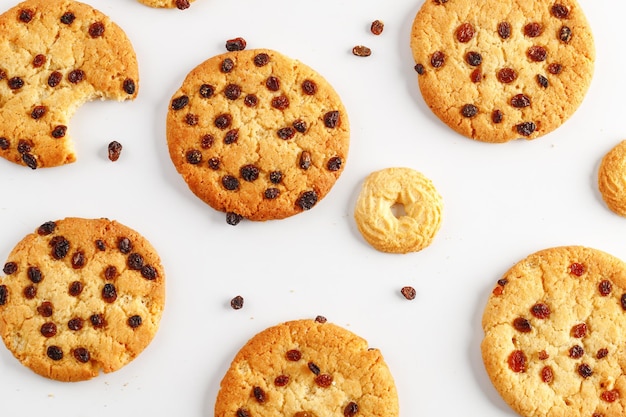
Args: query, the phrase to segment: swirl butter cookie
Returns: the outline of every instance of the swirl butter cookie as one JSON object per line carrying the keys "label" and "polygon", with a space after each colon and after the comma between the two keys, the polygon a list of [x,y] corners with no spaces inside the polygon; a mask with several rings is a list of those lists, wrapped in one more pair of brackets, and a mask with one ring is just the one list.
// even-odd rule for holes
{"label": "swirl butter cookie", "polygon": [[460,134],[473,139],[486,142],[504,142],[519,138],[534,139],[549,133],[564,123],[579,107],[588,89],[593,75],[595,52],[592,33],[582,9],[575,0],[505,0],[496,2],[487,0],[426,0],[413,21],[410,43],[416,65],[419,87],[426,103],[441,120]]}
{"label": "swirl butter cookie", "polygon": [[42,376],[61,381],[76,381],[90,379],[102,371],[106,373],[118,370],[139,355],[152,340],[158,328],[165,300],[165,277],[158,254],[146,239],[135,231],[117,222],[104,219],[69,218],[53,222],[46,222],[34,232],[26,236],[15,246],[3,267],[4,277],[0,277],[0,334],[6,346],[20,362]]}
{"label": "swirl butter cookie", "polygon": [[490,296],[483,314],[482,323],[485,334],[482,344],[482,354],[486,370],[494,386],[508,404],[519,414],[526,417],[622,417],[626,408],[626,376],[625,372],[626,342],[626,264],[616,257],[595,249],[577,246],[546,249],[532,254],[515,265],[498,281]]}
{"label": "swirl butter cookie", "polygon": [[409,168],[388,168],[371,173],[364,181],[355,206],[354,215],[357,226],[365,240],[376,249],[383,252],[396,253],[404,253],[420,251],[431,244],[441,225],[441,219],[443,208],[443,200],[430,179],[419,172]]}
{"label": "swirl butter cookie", "polygon": [[150,7],[159,8],[176,8],[180,10],[184,10],[190,7],[190,4],[196,0],[137,0],[141,3]]}
{"label": "swirl butter cookie", "polygon": [[348,417],[359,416],[397,417],[399,413],[398,397],[393,378],[379,350],[369,348],[365,340],[343,328],[323,320],[296,320],[271,327],[259,333],[247,342],[236,355],[222,381],[215,405],[215,417],[295,416],[300,417],[344,416]]}
{"label": "swirl butter cookie", "polygon": [[27,0],[0,15],[0,156],[8,160],[31,168],[52,167],[74,162],[77,157],[68,131],[68,124],[76,109],[89,100],[98,99],[129,100],[135,98],[138,90],[138,68],[134,49],[123,30],[102,13],[88,5],[70,0]]}
{"label": "swirl butter cookie", "polygon": [[344,169],[349,145],[349,124],[345,109],[337,93],[323,77],[305,64],[272,50],[258,49],[254,50],[235,50],[210,58],[191,71],[171,100],[167,120],[167,138],[171,159],[193,193],[215,209],[229,214],[229,223],[234,224],[231,219],[267,220],[284,218],[310,209],[329,192]]}
{"label": "swirl butter cookie", "polygon": [[609,151],[602,159],[598,172],[598,187],[602,197],[608,207],[614,212],[622,216],[626,216],[626,141],[622,141]]}

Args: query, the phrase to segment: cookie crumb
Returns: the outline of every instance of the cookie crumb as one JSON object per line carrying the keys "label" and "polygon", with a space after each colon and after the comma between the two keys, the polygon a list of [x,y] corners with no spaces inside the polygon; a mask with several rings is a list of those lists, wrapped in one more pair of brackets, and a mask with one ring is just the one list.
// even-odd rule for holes
{"label": "cookie crumb", "polygon": [[120,156],[123,147],[122,146],[118,141],[111,141],[108,146],[108,156],[109,160],[114,162],[118,160]]}
{"label": "cookie crumb", "polygon": [[416,295],[416,290],[411,286],[406,286],[401,289],[401,293],[407,300],[411,300],[415,299]]}
{"label": "cookie crumb", "polygon": [[370,48],[363,45],[358,45],[353,47],[352,52],[355,56],[363,57],[367,57],[371,55],[371,50]]}
{"label": "cookie crumb", "polygon": [[230,304],[233,309],[238,310],[242,308],[243,306],[244,300],[242,296],[238,295],[231,299]]}
{"label": "cookie crumb", "polygon": [[327,318],[321,315],[317,315],[315,319],[315,322],[320,323],[325,323],[327,322]]}
{"label": "cookie crumb", "polygon": [[372,22],[371,27],[370,29],[372,34],[376,35],[380,35],[383,32],[384,28],[384,23],[380,20],[377,19]]}

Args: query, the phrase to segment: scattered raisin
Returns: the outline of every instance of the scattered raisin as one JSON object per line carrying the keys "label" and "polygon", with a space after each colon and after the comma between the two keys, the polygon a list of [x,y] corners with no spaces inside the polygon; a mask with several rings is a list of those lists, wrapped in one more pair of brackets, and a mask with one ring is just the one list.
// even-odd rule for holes
{"label": "scattered raisin", "polygon": [[548,70],[551,74],[556,75],[560,74],[562,71],[562,65],[557,63],[553,63],[548,66]]}
{"label": "scattered raisin", "polygon": [[4,137],[0,137],[0,150],[6,150],[10,147],[10,143],[8,139]]}
{"label": "scattered raisin", "polygon": [[134,94],[136,91],[136,85],[135,81],[129,78],[128,78],[123,81],[122,87],[124,91],[125,92],[130,95]]}
{"label": "scattered raisin", "polygon": [[620,299],[620,303],[622,307],[623,310],[626,310],[626,293],[622,295]]}
{"label": "scattered raisin", "polygon": [[584,349],[579,345],[573,345],[569,350],[569,356],[574,359],[577,359],[583,356],[584,354]]}
{"label": "scattered raisin", "polygon": [[28,285],[30,286],[25,287],[23,291],[23,294],[26,299],[32,299],[36,296],[37,292],[37,288],[33,285]]}
{"label": "scattered raisin", "polygon": [[466,104],[462,107],[461,112],[461,113],[464,117],[468,118],[472,118],[478,114],[478,109],[475,105],[471,104]]}
{"label": "scattered raisin", "polygon": [[71,260],[71,264],[73,269],[79,269],[83,267],[84,267],[86,261],[85,256],[83,251],[76,251],[72,256]]}
{"label": "scattered raisin", "polygon": [[465,58],[466,62],[470,65],[473,66],[477,66],[481,65],[482,61],[482,55],[479,53],[474,51],[470,51],[466,53]]}
{"label": "scattered raisin", "polygon": [[185,121],[188,125],[193,126],[197,125],[199,121],[199,116],[194,114],[193,114],[190,113],[185,116]]}
{"label": "scattered raisin", "polygon": [[97,329],[106,326],[106,321],[103,315],[101,314],[94,314],[90,316],[90,321],[93,327]]}
{"label": "scattered raisin", "polygon": [[201,97],[205,98],[209,98],[212,97],[215,91],[215,87],[211,85],[207,84],[202,84],[199,89],[199,93]]}
{"label": "scattered raisin", "polygon": [[316,94],[318,88],[316,83],[313,81],[308,79],[302,82],[302,89],[305,95],[312,95]]}
{"label": "scattered raisin", "polygon": [[507,84],[512,82],[516,80],[517,78],[517,73],[514,69],[510,68],[501,68],[497,73],[497,79],[501,82]]}
{"label": "scattered raisin", "polygon": [[569,266],[569,270],[570,274],[574,275],[579,277],[583,275],[585,271],[585,266],[579,263],[573,263]]}
{"label": "scattered raisin", "polygon": [[85,363],[89,362],[90,358],[90,354],[88,350],[86,348],[80,347],[75,349],[74,349],[72,353],[74,357],[78,362]]}
{"label": "scattered raisin", "polygon": [[524,33],[527,37],[531,37],[532,38],[540,36],[543,30],[542,26],[538,23],[537,22],[533,22],[524,26]]}
{"label": "scattered raisin", "polygon": [[280,375],[276,377],[274,381],[275,386],[282,387],[287,385],[288,384],[290,379],[289,376],[285,375]]}
{"label": "scattered raisin", "polygon": [[536,130],[536,126],[534,122],[523,122],[521,123],[516,125],[516,129],[519,134],[523,136],[529,136]]}
{"label": "scattered raisin", "polygon": [[274,184],[279,184],[282,180],[282,175],[283,175],[281,171],[271,171],[269,175],[270,182],[271,182]]}
{"label": "scattered raisin", "polygon": [[339,111],[333,110],[335,111],[330,111],[325,114],[323,118],[324,119],[324,123],[327,128],[335,128],[339,125],[340,121],[340,115]]}
{"label": "scattered raisin", "polygon": [[262,404],[263,403],[267,400],[267,396],[265,392],[261,387],[255,386],[252,391],[254,397],[257,401],[257,402]]}
{"label": "scattered raisin", "polygon": [[416,296],[416,289],[411,286],[403,286],[400,291],[404,298],[408,300],[414,300]]}
{"label": "scattered raisin", "polygon": [[548,353],[544,350],[543,350],[538,353],[538,358],[541,360],[545,360],[549,358],[549,357]]}
{"label": "scattered raisin", "polygon": [[6,262],[3,268],[3,272],[7,275],[11,275],[17,271],[17,264],[14,262]]}
{"label": "scattered raisin", "polygon": [[184,10],[189,8],[190,6],[190,1],[188,0],[176,0],[175,3],[177,9],[180,10]]}
{"label": "scattered raisin", "polygon": [[474,37],[475,33],[474,27],[469,23],[462,23],[457,29],[455,33],[456,35],[457,40],[462,43],[466,43],[468,42]]}
{"label": "scattered raisin", "polygon": [[63,125],[58,125],[56,126],[55,126],[50,135],[56,139],[59,139],[65,136],[67,131],[67,126]]}
{"label": "scattered raisin", "polygon": [[532,327],[530,323],[527,319],[521,317],[517,317],[519,318],[514,319],[513,324],[514,328],[518,331],[523,333],[527,333],[531,332],[532,328]]}
{"label": "scattered raisin", "polygon": [[329,171],[334,172],[338,171],[341,169],[343,162],[341,158],[337,156],[334,156],[329,159],[326,166]]}
{"label": "scattered raisin", "polygon": [[271,187],[273,188],[267,188],[264,192],[264,198],[270,200],[276,199],[280,194],[280,190],[277,188]]}
{"label": "scattered raisin", "polygon": [[129,254],[132,250],[133,246],[132,243],[129,238],[125,237],[120,237],[118,240],[118,248],[122,254]]}
{"label": "scattered raisin", "polygon": [[222,130],[226,129],[227,128],[231,125],[232,121],[232,116],[229,114],[222,114],[218,116],[217,116],[214,122],[214,125],[218,128]]}
{"label": "scattered raisin", "polygon": [[19,140],[17,148],[18,152],[24,154],[22,153],[30,152],[32,148],[32,142],[29,140]]}
{"label": "scattered raisin", "polygon": [[308,361],[307,366],[311,372],[317,376],[320,375],[321,370],[320,369],[316,364],[312,362],[309,362]]}
{"label": "scattered raisin", "polygon": [[158,275],[157,271],[153,266],[149,265],[144,265],[141,269],[141,273],[142,277],[148,280],[154,280],[156,279]]}
{"label": "scattered raisin", "polygon": [[127,261],[127,265],[131,270],[135,270],[137,271],[142,269],[144,265],[144,260],[142,255],[138,253],[132,253],[128,256]]}
{"label": "scattered raisin", "polygon": [[193,149],[188,151],[187,151],[185,155],[185,160],[189,163],[193,165],[196,165],[202,162],[202,153],[198,150]]}
{"label": "scattered raisin", "polygon": [[6,304],[8,297],[8,290],[6,286],[7,285],[0,285],[0,306],[2,306]]}
{"label": "scattered raisin", "polygon": [[8,85],[10,89],[15,90],[22,88],[25,84],[22,78],[18,77],[13,77],[8,80]]}
{"label": "scattered raisin", "polygon": [[45,337],[48,338],[55,336],[57,332],[57,328],[55,324],[51,322],[47,322],[42,325],[40,329],[41,334]]}
{"label": "scattered raisin", "polygon": [[63,357],[63,352],[61,348],[57,346],[49,346],[46,351],[47,356],[51,359],[55,361],[60,361]]}
{"label": "scattered raisin", "polygon": [[[37,308],[37,312],[43,317],[51,317],[53,313],[53,305],[52,303],[48,301],[43,301]],[[0,293],[0,305],[2,305],[1,295]],[[1,290],[0,288],[0,292],[1,294]]]}
{"label": "scattered raisin", "polygon": [[68,81],[71,83],[76,84],[84,80],[85,76],[85,74],[83,70],[79,69],[75,69],[70,72],[67,77],[68,77]]}
{"label": "scattered raisin", "polygon": [[294,128],[290,127],[284,127],[286,128],[282,128],[277,131],[277,135],[280,139],[287,140],[292,139],[295,135],[296,131]]}
{"label": "scattered raisin", "polygon": [[256,55],[255,56],[253,60],[254,64],[258,67],[262,67],[269,63],[270,59],[269,55],[266,53],[260,53]]}
{"label": "scattered raisin", "polygon": [[171,109],[176,111],[180,110],[188,105],[189,101],[189,97],[185,95],[176,98],[172,100],[171,107]]}
{"label": "scattered raisin", "polygon": [[280,81],[277,77],[271,76],[266,79],[266,80],[265,84],[268,90],[273,91],[278,91],[280,88]]}
{"label": "scattered raisin", "polygon": [[532,306],[530,310],[532,315],[540,319],[548,319],[551,313],[550,309],[546,304],[542,303],[536,303],[536,304]]}
{"label": "scattered raisin", "polygon": [[88,31],[89,35],[93,38],[97,38],[103,36],[105,31],[105,25],[101,22],[93,22],[89,27]]}
{"label": "scattered raisin", "polygon": [[139,327],[142,323],[142,319],[141,316],[137,315],[132,315],[134,316],[130,316],[127,320],[127,325],[132,328],[134,329]]}
{"label": "scattered raisin", "polygon": [[70,12],[67,12],[63,14],[60,19],[61,23],[68,25],[72,24],[75,19],[75,15],[74,14]]}
{"label": "scattered raisin", "polygon": [[236,310],[238,310],[242,308],[244,304],[244,300],[242,296],[238,295],[238,296],[233,297],[230,302],[231,307]]}
{"label": "scattered raisin", "polygon": [[116,266],[110,265],[106,267],[104,271],[104,278],[107,280],[112,280],[116,278],[118,274]]}
{"label": "scattered raisin", "polygon": [[609,352],[607,348],[602,348],[597,351],[596,356],[597,359],[601,359],[605,358],[608,354]]}
{"label": "scattered raisin", "polygon": [[298,132],[301,133],[305,133],[307,129],[307,125],[306,122],[300,119],[298,119],[292,123],[293,128]]}
{"label": "scattered raisin", "polygon": [[30,281],[34,283],[38,283],[42,281],[43,277],[41,270],[37,267],[29,267],[27,270],[27,274]]}
{"label": "scattered raisin", "polygon": [[294,362],[296,362],[300,360],[302,356],[300,351],[295,349],[293,349],[286,352],[286,356],[287,360]]}
{"label": "scattered raisin", "polygon": [[506,22],[500,22],[497,27],[497,32],[501,39],[507,39],[510,37],[511,33],[511,27],[510,23]]}
{"label": "scattered raisin", "polygon": [[44,65],[46,61],[47,60],[45,55],[41,54],[37,54],[33,59],[32,63],[33,67],[38,68]]}
{"label": "scattered raisin", "polygon": [[502,122],[503,118],[503,112],[497,109],[493,111],[491,117],[493,123],[498,124]]}
{"label": "scattered raisin", "polygon": [[258,99],[256,95],[252,94],[248,94],[244,99],[244,104],[249,107],[256,107],[256,106],[258,103]]}
{"label": "scattered raisin", "polygon": [[114,285],[110,283],[106,283],[108,284],[105,284],[102,290],[102,297],[105,302],[110,303],[114,302],[117,298],[117,293],[116,289]]}
{"label": "scattered raisin", "polygon": [[234,191],[239,189],[239,180],[236,178],[230,175],[225,175],[224,177],[223,175],[221,182],[225,189],[230,191]]}
{"label": "scattered raisin", "polygon": [[571,39],[572,35],[572,33],[571,29],[567,26],[562,26],[559,31],[558,36],[559,40],[563,42],[564,43],[569,43]]}
{"label": "scattered raisin", "polygon": [[237,37],[237,38],[227,40],[225,44],[225,46],[226,50],[230,52],[237,51],[241,51],[245,49],[247,45],[247,43],[245,39],[241,37]]}
{"label": "scattered raisin", "polygon": [[250,416],[249,412],[246,409],[242,408],[238,408],[236,412],[236,417],[250,417]]}
{"label": "scattered raisin", "polygon": [[105,251],[106,250],[106,246],[105,242],[99,239],[95,241],[95,245],[97,249],[101,251]]}
{"label": "scattered raisin", "polygon": [[319,315],[317,315],[314,321],[322,324],[327,322],[327,318],[325,316]]}
{"label": "scattered raisin", "polygon": [[304,170],[308,170],[310,168],[311,164],[311,156],[310,152],[306,151],[302,151],[301,155],[300,155],[298,164],[300,168]]}
{"label": "scattered raisin", "polygon": [[71,319],[68,322],[68,328],[73,331],[78,331],[82,329],[84,324],[84,323],[83,319],[76,317]]}
{"label": "scattered raisin", "polygon": [[314,207],[318,200],[318,196],[315,191],[311,190],[312,191],[306,191],[302,193],[297,200],[296,203],[297,206],[304,210],[308,210]]}
{"label": "scattered raisin", "polygon": [[421,64],[417,64],[414,66],[414,70],[420,75],[423,75],[425,73],[425,69],[423,65]]}
{"label": "scattered raisin", "polygon": [[541,373],[541,378],[543,382],[548,384],[552,383],[554,378],[554,374],[552,369],[550,366],[546,366],[542,368]]}
{"label": "scattered raisin", "polygon": [[214,142],[214,137],[210,134],[205,134],[207,135],[202,136],[200,146],[204,149],[209,149],[213,146]]}
{"label": "scattered raisin", "polygon": [[371,50],[369,47],[362,45],[357,45],[352,48],[352,51],[353,55],[361,57],[367,57],[371,55]]}
{"label": "scattered raisin", "polygon": [[25,165],[34,170],[38,167],[38,163],[36,157],[33,155],[29,153],[23,153],[22,156],[22,161],[23,161]]}
{"label": "scattered raisin", "polygon": [[48,78],[47,82],[50,87],[55,87],[59,85],[63,77],[61,73],[57,71],[53,71]]}
{"label": "scattered raisin", "polygon": [[565,6],[561,4],[557,3],[556,3],[552,6],[551,11],[552,15],[560,19],[564,19],[568,18],[569,14],[569,9]]}
{"label": "scattered raisin", "polygon": [[314,379],[317,385],[323,388],[327,388],[331,386],[333,381],[333,379],[331,375],[327,374],[323,374],[316,376],[315,379]]}
{"label": "scattered raisin", "polygon": [[600,396],[603,401],[610,403],[614,402],[620,397],[618,389],[614,389],[610,391],[606,391],[602,392]]}
{"label": "scattered raisin", "polygon": [[547,53],[546,49],[541,46],[534,45],[529,48],[528,47],[527,54],[528,58],[535,62],[540,62],[545,61],[547,57]]}
{"label": "scattered raisin", "polygon": [[612,289],[612,283],[608,280],[603,280],[598,284],[598,289],[601,295],[603,296],[607,296],[611,293]]}
{"label": "scattered raisin", "polygon": [[34,13],[35,12],[30,9],[21,9],[19,13],[19,17],[18,15],[19,20],[25,23],[29,23],[33,18],[34,17]]}
{"label": "scattered raisin", "polygon": [[241,94],[241,87],[236,84],[230,84],[226,86],[224,90],[224,94],[228,99],[232,100],[236,100]]}
{"label": "scattered raisin", "polygon": [[589,365],[584,363],[578,366],[578,374],[584,378],[588,378],[592,376],[593,375],[593,371]]}
{"label": "scattered raisin", "polygon": [[436,51],[431,57],[431,61],[430,62],[433,68],[440,68],[444,65],[445,61],[445,57],[446,58],[444,53],[440,51]]}
{"label": "scattered raisin", "polygon": [[275,108],[279,110],[284,110],[289,107],[289,100],[286,96],[282,95],[281,96],[275,97],[271,100],[271,104],[273,108]]}
{"label": "scattered raisin", "polygon": [[375,20],[371,23],[370,28],[371,33],[375,35],[379,35],[383,32],[384,28],[384,22],[381,22],[383,21],[376,19],[378,20]]}
{"label": "scattered raisin", "polygon": [[251,164],[249,164],[242,167],[241,166],[240,173],[241,177],[246,181],[251,182],[255,181],[259,176],[260,171],[259,168]]}
{"label": "scattered raisin", "polygon": [[513,372],[520,373],[525,372],[527,368],[527,358],[523,351],[519,350],[515,350],[509,355],[508,360],[508,364],[510,368]]}
{"label": "scattered raisin", "polygon": [[107,151],[108,155],[108,159],[113,162],[117,161],[119,159],[123,147],[121,143],[117,141],[111,141],[108,145]]}
{"label": "scattered raisin", "polygon": [[229,58],[225,58],[221,64],[221,66],[220,68],[222,73],[230,73],[234,68],[234,64],[233,60]]}
{"label": "scattered raisin", "polygon": [[344,417],[353,417],[358,413],[359,409],[358,405],[356,402],[350,401],[346,406],[343,411]]}
{"label": "scattered raisin", "polygon": [[531,102],[529,97],[523,94],[517,94],[511,98],[510,103],[513,107],[518,108],[522,108],[527,107],[531,105]]}
{"label": "scattered raisin", "polygon": [[219,169],[220,165],[220,159],[217,157],[213,157],[208,160],[208,165],[211,169],[215,170]]}
{"label": "scattered raisin", "polygon": [[70,248],[70,244],[68,240],[61,236],[56,236],[50,240],[49,244],[52,248],[51,254],[54,259],[59,260],[64,258],[68,253]]}
{"label": "scattered raisin", "polygon": [[536,74],[536,79],[539,85],[544,88],[547,88],[549,84],[548,81],[548,79],[544,76],[540,74]]}

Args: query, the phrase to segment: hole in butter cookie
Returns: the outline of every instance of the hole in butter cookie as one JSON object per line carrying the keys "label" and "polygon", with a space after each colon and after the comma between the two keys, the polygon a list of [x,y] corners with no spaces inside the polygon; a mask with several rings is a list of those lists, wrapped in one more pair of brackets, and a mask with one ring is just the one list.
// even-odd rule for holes
{"label": "hole in butter cookie", "polygon": [[76,158],[73,145],[68,134],[68,124],[76,109],[86,102],[98,98],[114,99],[119,101],[135,99],[138,88],[138,68],[134,50],[124,31],[102,13],[88,5],[71,0],[27,0],[0,15],[0,116],[0,157],[31,168],[52,167],[74,162]]}
{"label": "hole in butter cookie", "polygon": [[364,182],[357,200],[354,212],[354,217],[359,230],[366,241],[380,251],[392,253],[405,253],[419,251],[430,245],[440,227],[443,208],[443,202],[441,197],[430,180],[420,173],[410,168],[386,168],[369,175]]}

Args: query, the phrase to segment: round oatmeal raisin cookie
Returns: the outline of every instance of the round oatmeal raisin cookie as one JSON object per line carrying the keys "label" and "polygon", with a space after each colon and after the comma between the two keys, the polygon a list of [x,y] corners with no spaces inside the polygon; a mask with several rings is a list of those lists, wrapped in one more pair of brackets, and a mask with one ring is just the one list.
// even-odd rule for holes
{"label": "round oatmeal raisin cookie", "polygon": [[626,140],[621,142],[611,149],[602,159],[598,172],[598,187],[602,197],[608,207],[614,212],[622,216],[626,216]]}
{"label": "round oatmeal raisin cookie", "polygon": [[272,50],[258,49],[254,50],[236,50],[210,58],[191,71],[171,100],[167,117],[167,138],[171,159],[191,190],[201,199],[217,210],[249,220],[267,220],[284,218],[312,208],[327,195],[344,169],[349,145],[349,126],[347,114],[337,93],[323,77],[308,66]]}
{"label": "round oatmeal raisin cookie", "polygon": [[94,99],[111,99],[120,101],[134,99],[138,91],[138,68],[134,49],[123,30],[102,13],[88,5],[71,0],[27,0],[0,15],[0,157],[31,168],[52,167],[74,162],[76,157],[68,129],[69,120],[81,104]]}
{"label": "round oatmeal raisin cookie", "polygon": [[215,417],[289,416],[301,417],[344,416],[348,417],[361,416],[398,417],[399,413],[398,398],[393,378],[379,350],[369,348],[365,340],[349,331],[318,317],[318,320],[297,320],[283,323],[264,330],[248,341],[237,354],[222,381],[215,405]]}
{"label": "round oatmeal raisin cookie", "polygon": [[567,246],[547,249],[532,254],[515,265],[498,281],[489,298],[483,314],[482,322],[484,337],[481,347],[485,368],[493,384],[502,397],[516,412],[525,417],[623,417],[626,403],[626,265],[622,260],[599,250],[578,246]]}
{"label": "round oatmeal raisin cookie", "polygon": [[532,1],[512,0],[493,1],[485,0],[426,0],[414,19],[410,40],[420,90],[426,103],[439,118],[458,133],[476,140],[495,143],[504,142],[519,138],[534,139],[549,133],[564,123],[579,107],[589,87],[594,70],[595,50],[591,29],[581,8],[576,0],[536,0]]}
{"label": "round oatmeal raisin cookie", "polygon": [[165,300],[165,276],[158,254],[148,241],[135,231],[117,222],[104,219],[67,218],[63,220],[46,222],[34,232],[24,237],[11,252],[3,268],[4,277],[0,277],[0,334],[6,346],[20,362],[42,376],[61,381],[76,381],[90,379],[102,371],[106,373],[118,370],[139,355],[152,340],[158,328]]}

